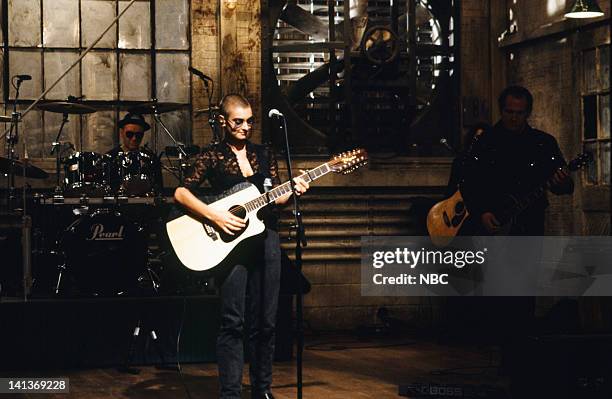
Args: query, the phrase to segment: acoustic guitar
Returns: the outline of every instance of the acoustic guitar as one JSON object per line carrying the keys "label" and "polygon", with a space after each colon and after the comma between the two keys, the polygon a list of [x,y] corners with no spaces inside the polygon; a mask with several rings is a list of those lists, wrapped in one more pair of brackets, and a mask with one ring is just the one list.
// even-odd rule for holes
{"label": "acoustic guitar", "polygon": [[[229,256],[239,243],[263,233],[265,229],[264,222],[257,217],[258,211],[275,200],[291,191],[291,182],[286,182],[265,193],[260,193],[256,186],[246,182],[237,185],[219,195],[200,198],[211,207],[221,210],[227,210],[246,220],[246,225],[242,230],[234,232],[235,235],[228,235],[206,219],[197,217],[183,210],[182,214],[167,223],[166,228],[171,244],[177,256],[184,266],[195,271],[209,270],[218,265]],[[358,149],[339,154],[333,157],[327,162],[299,176],[308,183],[322,177],[331,172],[347,174],[366,164],[368,159],[367,152],[363,149]]]}
{"label": "acoustic guitar", "polygon": [[[427,228],[433,244],[442,247],[450,244],[469,215],[461,191],[457,190],[452,196],[434,205],[430,210],[427,217]],[[504,210],[495,215],[501,225],[497,235],[503,235],[509,233],[516,217],[532,205],[535,201],[544,196],[548,186],[548,182],[545,182],[526,194],[510,194],[505,196],[502,200],[499,208]],[[579,155],[568,163],[564,170],[572,172],[580,169],[592,161],[593,157],[591,152],[586,152]]]}

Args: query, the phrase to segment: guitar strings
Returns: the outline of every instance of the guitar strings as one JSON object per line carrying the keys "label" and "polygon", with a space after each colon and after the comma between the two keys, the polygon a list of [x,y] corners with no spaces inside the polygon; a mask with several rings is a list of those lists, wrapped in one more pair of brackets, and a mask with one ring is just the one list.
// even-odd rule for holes
{"label": "guitar strings", "polygon": [[[238,216],[239,213],[242,213],[242,209],[245,209],[245,206],[238,206],[236,207],[231,209],[228,211],[234,215],[234,216]],[[334,159],[334,160],[327,162],[328,166],[336,165],[337,164],[343,162],[341,159]],[[288,184],[290,182],[286,182],[281,185],[280,185],[273,189],[275,190],[279,188]],[[310,177],[308,173],[305,173],[297,177],[301,177],[306,176]],[[253,201],[254,200],[247,202],[249,203]]]}

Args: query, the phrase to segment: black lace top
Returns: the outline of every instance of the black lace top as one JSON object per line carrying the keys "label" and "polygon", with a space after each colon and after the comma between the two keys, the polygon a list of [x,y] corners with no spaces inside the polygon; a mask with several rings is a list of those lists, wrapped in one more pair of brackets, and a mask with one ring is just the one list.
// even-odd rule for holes
{"label": "black lace top", "polygon": [[227,142],[224,141],[216,145],[212,145],[203,149],[188,172],[184,180],[184,186],[191,189],[198,187],[206,180],[214,191],[224,191],[241,182],[248,181],[254,184],[263,192],[263,182],[265,178],[271,178],[273,187],[280,184],[277,161],[272,150],[268,147],[247,142],[246,148],[247,158],[255,175],[247,178],[243,176],[236,156]]}

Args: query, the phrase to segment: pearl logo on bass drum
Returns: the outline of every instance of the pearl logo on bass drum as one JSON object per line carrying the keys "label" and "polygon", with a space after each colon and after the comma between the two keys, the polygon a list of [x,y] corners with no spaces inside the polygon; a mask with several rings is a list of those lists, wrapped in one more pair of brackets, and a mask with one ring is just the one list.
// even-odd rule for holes
{"label": "pearl logo on bass drum", "polygon": [[94,240],[98,241],[102,241],[123,240],[124,238],[124,226],[120,225],[118,231],[105,231],[105,228],[103,224],[94,224],[91,228],[91,236],[86,239],[90,241]]}

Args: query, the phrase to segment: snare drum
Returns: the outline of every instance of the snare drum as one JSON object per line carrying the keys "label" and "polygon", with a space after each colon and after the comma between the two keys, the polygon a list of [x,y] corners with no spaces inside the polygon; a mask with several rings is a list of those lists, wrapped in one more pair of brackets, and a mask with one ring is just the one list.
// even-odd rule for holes
{"label": "snare drum", "polygon": [[81,216],[66,228],[60,242],[61,248],[65,255],[67,272],[73,277],[75,287],[78,293],[85,295],[92,295],[111,296],[136,292],[138,285],[138,278],[146,271],[147,251],[147,245],[145,235],[141,228],[119,213],[111,210],[101,209],[89,215]]}
{"label": "snare drum", "polygon": [[155,169],[154,156],[148,153],[141,151],[132,151],[128,152],[119,152],[114,163],[114,167],[119,177],[119,184],[125,195],[130,196],[149,196],[155,194]]}
{"label": "snare drum", "polygon": [[79,196],[84,195],[96,197],[103,196],[109,194],[110,190],[108,183],[108,157],[94,152],[76,152],[63,160],[64,168],[64,191],[66,196]]}

